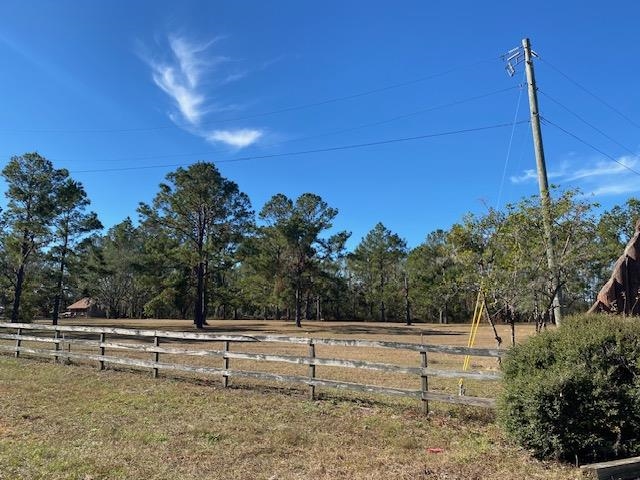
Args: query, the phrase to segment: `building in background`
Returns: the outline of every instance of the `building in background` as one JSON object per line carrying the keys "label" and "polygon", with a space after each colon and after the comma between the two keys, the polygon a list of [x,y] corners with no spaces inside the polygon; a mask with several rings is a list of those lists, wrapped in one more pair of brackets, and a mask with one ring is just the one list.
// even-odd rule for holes
{"label": "building in background", "polygon": [[100,307],[95,300],[88,297],[84,297],[66,308],[66,312],[62,315],[65,317],[106,317],[106,311]]}

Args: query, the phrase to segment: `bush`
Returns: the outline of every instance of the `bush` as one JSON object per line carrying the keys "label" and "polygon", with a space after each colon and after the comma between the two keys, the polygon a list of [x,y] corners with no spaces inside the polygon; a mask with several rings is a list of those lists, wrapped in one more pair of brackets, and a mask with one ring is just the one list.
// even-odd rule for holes
{"label": "bush", "polygon": [[595,315],[585,315],[569,319],[559,328],[544,332],[511,349],[503,361],[504,390],[498,403],[498,416],[507,434],[525,448],[531,449],[536,457],[583,463],[640,455],[640,321]]}

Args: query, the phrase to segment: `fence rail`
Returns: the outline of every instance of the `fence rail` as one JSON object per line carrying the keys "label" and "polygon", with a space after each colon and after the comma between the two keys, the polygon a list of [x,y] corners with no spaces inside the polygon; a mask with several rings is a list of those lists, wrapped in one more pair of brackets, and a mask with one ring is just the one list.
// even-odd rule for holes
{"label": "fence rail", "polygon": [[[460,378],[484,381],[500,380],[500,372],[464,371],[431,368],[428,363],[428,353],[500,358],[503,352],[499,350],[441,345],[343,339],[310,338],[267,335],[239,335],[102,327],[70,326],[12,323],[0,323],[0,340],[14,341],[14,344],[0,343],[0,352],[13,353],[16,358],[22,353],[40,357],[97,362],[100,369],[105,369],[105,364],[118,365],[150,369],[155,378],[161,369],[220,376],[224,387],[228,386],[230,377],[243,378],[307,385],[311,399],[316,396],[316,387],[323,387],[421,399],[424,411],[428,412],[428,401],[435,401],[492,408],[496,400],[489,398],[450,394],[428,390],[428,377]],[[415,390],[318,378],[316,374],[316,366],[338,367],[368,370],[413,376],[420,379],[421,388]],[[419,353],[419,366],[414,367],[394,364],[316,356],[316,347],[321,345],[354,348],[393,349]],[[271,372],[234,369],[230,367],[230,359],[308,365],[308,375],[287,375]],[[307,356],[231,351],[231,344],[256,344],[254,343],[308,345]],[[218,358],[222,359],[222,367],[160,362],[160,354]],[[222,349],[190,348],[162,345],[162,341],[186,341],[200,343],[221,343]],[[152,354],[151,360],[110,355],[106,351],[139,352]],[[53,345],[53,348],[36,348],[23,346],[21,342],[34,342]],[[96,353],[71,351],[71,344],[87,349],[95,349]],[[97,335],[96,339],[71,337],[65,334]]]}

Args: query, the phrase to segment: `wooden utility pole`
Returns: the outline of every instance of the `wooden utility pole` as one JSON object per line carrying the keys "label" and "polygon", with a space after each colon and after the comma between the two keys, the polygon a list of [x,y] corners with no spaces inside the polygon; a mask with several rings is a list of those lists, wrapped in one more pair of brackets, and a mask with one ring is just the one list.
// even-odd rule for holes
{"label": "wooden utility pole", "polygon": [[552,306],[556,324],[560,324],[562,320],[561,301],[562,296],[554,250],[554,244],[552,232],[552,221],[551,204],[544,153],[541,131],[537,95],[537,90],[533,65],[533,58],[529,38],[524,38],[522,42],[525,58],[525,68],[527,81],[533,139],[536,161],[543,219],[543,227],[546,246],[547,261],[549,270],[552,276],[552,288],[554,295]]}

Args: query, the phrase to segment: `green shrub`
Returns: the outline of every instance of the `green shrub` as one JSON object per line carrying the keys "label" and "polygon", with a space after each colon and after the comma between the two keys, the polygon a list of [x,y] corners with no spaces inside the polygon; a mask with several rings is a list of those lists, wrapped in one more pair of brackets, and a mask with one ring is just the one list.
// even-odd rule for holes
{"label": "green shrub", "polygon": [[584,315],[569,319],[560,327],[535,336],[510,350],[503,362],[504,390],[498,403],[498,417],[508,435],[539,458],[568,460],[583,463],[640,455],[640,321],[636,319],[622,319],[609,316]]}

